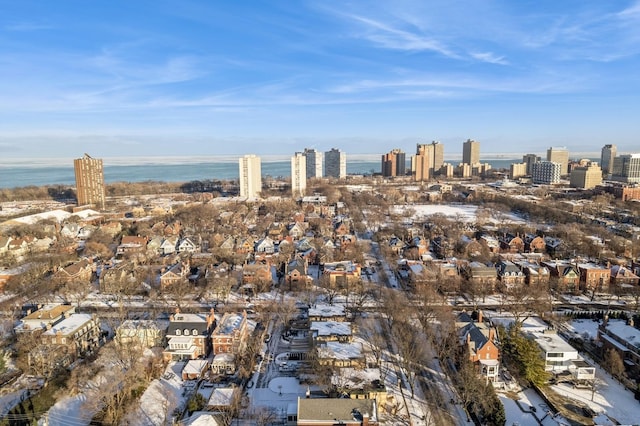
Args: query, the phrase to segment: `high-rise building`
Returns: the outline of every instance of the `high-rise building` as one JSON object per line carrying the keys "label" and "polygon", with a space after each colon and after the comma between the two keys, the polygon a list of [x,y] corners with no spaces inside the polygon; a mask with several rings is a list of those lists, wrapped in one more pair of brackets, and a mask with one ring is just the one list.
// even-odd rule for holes
{"label": "high-rise building", "polygon": [[395,149],[386,154],[382,155],[381,166],[381,172],[384,177],[388,177],[403,176],[406,174],[406,160],[405,153],[399,149]]}
{"label": "high-rise building", "polygon": [[569,172],[568,168],[569,160],[569,152],[566,148],[562,147],[550,147],[547,151],[547,158],[546,156],[547,161],[554,162],[561,164],[561,175],[567,175]]}
{"label": "high-rise building", "polygon": [[602,183],[602,169],[596,162],[590,162],[589,165],[574,167],[570,175],[570,186],[576,188],[589,189],[593,188]]}
{"label": "high-rise building", "polygon": [[306,175],[307,179],[314,178],[322,178],[323,174],[323,153],[315,149],[305,148],[304,153],[303,153],[306,158]]}
{"label": "high-rise building", "polygon": [[463,155],[462,162],[468,164],[472,165],[476,164],[480,162],[480,142],[473,140],[469,139],[463,143]]}
{"label": "high-rise building", "polygon": [[102,159],[95,159],[85,153],[82,158],[74,159],[74,170],[75,174],[77,199],[78,205],[94,205],[100,209],[104,209],[105,203],[105,187],[104,180],[103,163]]}
{"label": "high-rise building", "polygon": [[513,180],[523,176],[527,175],[527,165],[524,161],[523,163],[513,163],[510,165],[510,169],[509,178]]}
{"label": "high-rise building", "polygon": [[346,154],[338,149],[333,148],[329,151],[325,152],[324,157],[325,177],[332,177],[341,179],[346,177]]}
{"label": "high-rise building", "polygon": [[548,161],[541,161],[533,164],[532,177],[532,182],[535,184],[552,184],[559,183],[560,181],[562,166],[560,163]]}
{"label": "high-rise building", "polygon": [[258,198],[262,190],[261,167],[261,158],[255,155],[246,155],[239,159],[239,174],[240,196],[244,198]]}
{"label": "high-rise building", "polygon": [[601,168],[603,173],[607,174],[611,173],[613,165],[614,159],[617,153],[617,149],[616,145],[611,144],[607,144],[602,148],[601,155]]}
{"label": "high-rise building", "polygon": [[431,179],[438,173],[439,173],[444,163],[444,145],[437,141],[433,141],[431,144],[417,144],[416,153],[411,160],[412,174],[415,181],[423,181]]}
{"label": "high-rise building", "polygon": [[307,174],[306,159],[304,153],[296,152],[291,158],[291,180],[292,196],[300,196],[304,195],[306,188],[306,172]]}
{"label": "high-rise building", "polygon": [[640,152],[635,154],[630,154],[618,156],[614,159],[611,179],[617,181],[629,183],[640,183]]}
{"label": "high-rise building", "polygon": [[535,163],[541,161],[540,157],[534,154],[525,154],[523,157],[523,161],[526,165],[526,175],[530,176],[532,175],[533,165]]}

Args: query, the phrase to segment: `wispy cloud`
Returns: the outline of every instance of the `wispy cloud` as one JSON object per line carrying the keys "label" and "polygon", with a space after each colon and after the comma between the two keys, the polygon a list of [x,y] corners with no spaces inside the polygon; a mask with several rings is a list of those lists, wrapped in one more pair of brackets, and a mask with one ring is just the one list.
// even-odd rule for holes
{"label": "wispy cloud", "polygon": [[477,60],[488,63],[502,65],[509,65],[509,61],[506,60],[504,56],[499,56],[491,52],[470,52],[471,57]]}
{"label": "wispy cloud", "polygon": [[384,48],[399,50],[414,51],[431,51],[439,53],[447,57],[458,58],[458,56],[441,42],[433,37],[426,34],[422,34],[394,27],[376,20],[362,16],[348,14],[343,16],[361,24],[365,27],[365,32],[359,34],[359,37],[366,39]]}

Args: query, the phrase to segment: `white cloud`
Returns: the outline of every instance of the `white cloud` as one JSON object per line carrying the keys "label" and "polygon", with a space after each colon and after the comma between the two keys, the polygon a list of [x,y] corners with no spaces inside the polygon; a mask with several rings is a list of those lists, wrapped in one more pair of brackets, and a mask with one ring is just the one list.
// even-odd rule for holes
{"label": "white cloud", "polygon": [[504,65],[508,65],[509,61],[506,60],[504,56],[499,56],[491,52],[474,52],[470,53],[471,57],[480,61],[489,63],[493,64]]}

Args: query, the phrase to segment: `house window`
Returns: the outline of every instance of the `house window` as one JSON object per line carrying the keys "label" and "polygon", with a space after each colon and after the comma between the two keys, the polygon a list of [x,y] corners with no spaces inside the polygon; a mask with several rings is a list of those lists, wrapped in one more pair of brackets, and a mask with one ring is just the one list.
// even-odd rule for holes
{"label": "house window", "polygon": [[178,335],[178,336],[182,334],[181,330],[180,329],[176,329],[176,335]]}
{"label": "house window", "polygon": [[196,336],[197,334],[198,336],[198,331],[197,329],[193,329],[192,331],[192,335]]}
{"label": "house window", "polygon": [[184,335],[188,336],[189,335],[189,331],[188,329],[184,329]]}

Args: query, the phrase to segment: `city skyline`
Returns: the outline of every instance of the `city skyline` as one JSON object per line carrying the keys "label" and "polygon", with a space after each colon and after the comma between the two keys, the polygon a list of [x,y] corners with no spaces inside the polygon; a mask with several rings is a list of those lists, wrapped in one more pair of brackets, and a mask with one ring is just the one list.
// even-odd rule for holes
{"label": "city skyline", "polygon": [[201,1],[186,2],[179,8],[153,2],[114,2],[89,9],[74,1],[63,5],[27,1],[4,5],[0,25],[0,45],[3,50],[0,85],[0,157],[74,157],[87,150],[99,157],[161,155],[241,155],[245,153],[286,155],[310,146],[324,152],[335,146],[350,154],[383,153],[396,146],[410,153],[412,146],[436,139],[451,147],[469,138],[481,141],[483,154],[502,153],[507,145],[516,153],[542,152],[550,146],[565,146],[571,151],[597,152],[605,144],[616,144],[620,153],[638,151],[634,125],[639,106],[640,82],[635,76],[640,48],[637,41],[640,2],[512,4],[507,2],[472,4],[394,2],[371,5],[338,2],[246,5],[229,3],[222,6]]}

